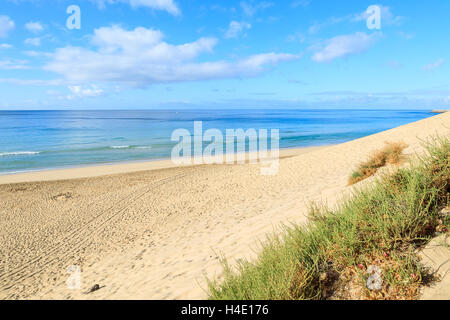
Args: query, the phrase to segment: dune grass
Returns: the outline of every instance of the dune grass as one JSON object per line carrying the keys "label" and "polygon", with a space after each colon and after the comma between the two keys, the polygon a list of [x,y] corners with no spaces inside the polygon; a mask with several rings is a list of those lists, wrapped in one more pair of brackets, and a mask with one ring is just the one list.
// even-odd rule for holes
{"label": "dune grass", "polygon": [[385,144],[384,148],[373,153],[369,159],[365,162],[360,165],[353,173],[349,179],[349,185],[352,185],[365,179],[375,174],[379,168],[383,167],[387,164],[397,164],[401,161],[402,157],[402,152],[407,146],[406,144],[398,142],[394,143],[390,142]]}
{"label": "dune grass", "polygon": [[[392,175],[380,178],[373,186],[358,190],[352,197],[345,201],[334,211],[324,208],[315,207],[310,210],[311,222],[304,226],[294,225],[286,228],[282,235],[274,235],[265,243],[257,259],[252,262],[244,261],[233,267],[224,261],[224,281],[208,280],[209,299],[251,300],[334,299],[413,299],[417,297],[420,286],[430,280],[430,275],[421,265],[417,255],[417,248],[425,244],[435,235],[436,231],[448,232],[449,219],[440,215],[439,211],[450,203],[450,140],[446,138],[437,140],[427,146],[428,153],[416,161],[410,168],[400,169]],[[367,286],[367,281],[373,274],[367,272],[374,266],[379,269],[380,288],[371,291]]]}

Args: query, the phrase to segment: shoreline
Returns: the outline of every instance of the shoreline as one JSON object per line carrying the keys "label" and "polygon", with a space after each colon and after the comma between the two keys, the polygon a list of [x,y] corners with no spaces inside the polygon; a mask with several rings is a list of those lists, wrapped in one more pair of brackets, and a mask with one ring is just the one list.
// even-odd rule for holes
{"label": "shoreline", "polygon": [[[140,160],[111,163],[85,165],[57,168],[39,169],[22,172],[0,173],[0,185],[9,184],[53,181],[77,179],[98,177],[107,175],[133,173],[134,172],[160,170],[175,168],[190,167],[199,166],[199,164],[192,164],[180,165],[174,164],[169,157],[168,159]],[[321,146],[297,147],[280,149],[279,159],[294,156],[328,147],[334,145],[325,145]],[[246,159],[248,156],[248,152],[246,152]]]}
{"label": "shoreline", "polygon": [[[133,159],[117,159],[113,156],[104,158],[98,162],[90,162],[89,160],[81,163],[66,164],[62,163],[54,163],[52,166],[45,163],[40,163],[34,167],[28,168],[14,168],[14,165],[4,171],[0,171],[0,185],[5,183],[1,181],[21,182],[25,182],[28,180],[5,179],[2,177],[6,177],[20,175],[35,175],[39,173],[50,173],[53,177],[49,180],[56,180],[53,176],[54,171],[72,170],[84,168],[99,167],[105,174],[109,174],[110,170],[104,170],[103,167],[108,167],[124,165],[128,166],[132,164],[149,163],[155,163],[155,165],[150,166],[152,170],[162,168],[174,168],[170,163],[164,163],[170,160],[170,155],[161,155],[158,157],[139,158]],[[334,141],[330,142],[323,141],[316,144],[312,141],[311,145],[301,146],[294,146],[280,147],[280,152],[287,152],[284,150],[299,149],[304,149],[329,146],[348,142],[362,138],[360,137],[347,137],[351,139],[343,142],[341,141]],[[33,153],[46,153],[50,151],[17,151],[10,154],[16,153],[20,154]],[[440,110],[427,110],[418,110],[417,111],[429,113],[431,118],[434,111],[442,111]],[[387,111],[389,109],[380,109],[378,110],[370,110],[374,112]],[[72,155],[71,158],[77,160],[77,155]],[[112,173],[123,172],[115,170],[111,170]],[[106,146],[103,148],[116,148],[113,146]],[[92,175],[82,175],[79,177],[89,177]],[[40,181],[33,177],[32,181]],[[389,110],[390,111],[406,111],[404,110]],[[323,110],[336,110],[331,108]],[[348,110],[360,110],[351,108]],[[43,182],[48,180],[44,177]],[[3,154],[8,154],[11,152],[6,152]],[[365,111],[371,111],[369,110],[361,109]],[[35,160],[41,162],[44,160]],[[383,131],[375,131],[378,133]],[[0,153],[0,155],[0,161],[2,158]],[[142,170],[146,169],[138,169]]]}
{"label": "shoreline", "polygon": [[431,113],[436,114],[440,114],[448,112],[450,112],[450,110],[440,109],[435,109],[431,111]]}

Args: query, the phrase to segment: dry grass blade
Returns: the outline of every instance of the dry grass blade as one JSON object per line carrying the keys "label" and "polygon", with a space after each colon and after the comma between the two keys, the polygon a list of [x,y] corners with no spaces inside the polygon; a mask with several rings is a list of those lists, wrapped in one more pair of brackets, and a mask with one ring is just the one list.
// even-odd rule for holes
{"label": "dry grass blade", "polygon": [[361,181],[375,174],[378,169],[388,164],[397,164],[401,162],[402,158],[402,152],[407,146],[406,144],[399,142],[394,143],[388,142],[384,148],[373,153],[371,157],[367,161],[360,164],[357,170],[353,172],[352,176],[349,179],[349,185],[352,185]]}

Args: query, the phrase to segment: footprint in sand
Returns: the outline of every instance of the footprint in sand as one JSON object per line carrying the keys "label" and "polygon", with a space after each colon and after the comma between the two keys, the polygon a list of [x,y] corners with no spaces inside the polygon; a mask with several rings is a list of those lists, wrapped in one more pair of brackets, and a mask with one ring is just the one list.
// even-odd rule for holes
{"label": "footprint in sand", "polygon": [[57,195],[52,197],[51,199],[57,201],[69,200],[69,199],[73,198],[73,197],[72,193],[68,192],[69,193],[61,193]]}

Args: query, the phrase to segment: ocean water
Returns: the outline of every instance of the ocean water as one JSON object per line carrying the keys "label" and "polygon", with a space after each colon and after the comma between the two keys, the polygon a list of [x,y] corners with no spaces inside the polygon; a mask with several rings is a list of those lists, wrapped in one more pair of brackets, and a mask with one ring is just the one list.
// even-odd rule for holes
{"label": "ocean water", "polygon": [[280,148],[303,147],[342,143],[432,116],[429,111],[371,110],[291,110],[173,110],[123,111],[0,111],[0,174],[5,174],[55,168],[79,166],[97,164],[169,158],[173,146],[177,143],[170,140],[172,132],[179,128],[184,128],[193,133],[193,121],[203,121],[203,130],[214,128],[220,129],[225,136],[225,129],[280,129]]}

